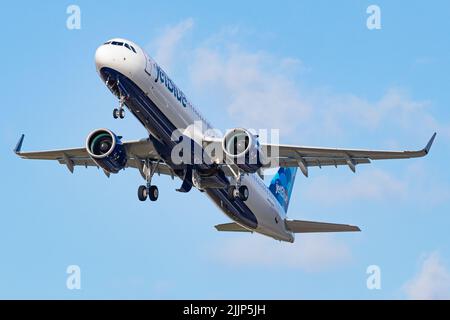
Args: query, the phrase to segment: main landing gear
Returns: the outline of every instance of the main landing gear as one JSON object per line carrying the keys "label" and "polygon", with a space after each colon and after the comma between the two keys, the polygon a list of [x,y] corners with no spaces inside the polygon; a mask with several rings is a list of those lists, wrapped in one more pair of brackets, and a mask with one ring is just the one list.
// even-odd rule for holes
{"label": "main landing gear", "polygon": [[159,161],[157,164],[153,165],[150,160],[147,159],[143,168],[143,170],[145,174],[147,183],[144,185],[139,186],[138,191],[138,197],[140,201],[144,201],[148,199],[147,198],[151,201],[155,201],[157,200],[159,195],[159,191],[157,186],[151,184],[151,180],[156,170],[159,163]]}
{"label": "main landing gear", "polygon": [[247,200],[249,196],[249,191],[247,186],[243,185],[241,185],[241,174],[240,170],[237,174],[236,179],[236,183],[228,188],[228,197],[232,200],[239,199],[243,201]]}
{"label": "main landing gear", "polygon": [[237,187],[235,186],[230,186],[228,190],[228,194],[231,199],[239,199],[243,201],[245,201],[248,199],[249,195],[249,191],[247,187],[247,186],[242,185],[244,186]]}
{"label": "main landing gear", "polygon": [[140,201],[144,201],[148,199],[147,198],[151,201],[155,201],[158,199],[159,193],[157,186],[153,185],[149,186],[140,185],[138,189],[138,197]]}

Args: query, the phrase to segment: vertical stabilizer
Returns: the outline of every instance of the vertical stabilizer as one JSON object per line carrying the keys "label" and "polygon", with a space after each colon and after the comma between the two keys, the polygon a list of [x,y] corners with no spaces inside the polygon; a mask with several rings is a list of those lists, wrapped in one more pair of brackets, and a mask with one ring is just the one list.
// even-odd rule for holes
{"label": "vertical stabilizer", "polygon": [[293,187],[295,180],[297,169],[296,167],[292,167],[288,168],[281,167],[273,178],[269,186],[270,190],[284,209],[286,213],[287,212]]}

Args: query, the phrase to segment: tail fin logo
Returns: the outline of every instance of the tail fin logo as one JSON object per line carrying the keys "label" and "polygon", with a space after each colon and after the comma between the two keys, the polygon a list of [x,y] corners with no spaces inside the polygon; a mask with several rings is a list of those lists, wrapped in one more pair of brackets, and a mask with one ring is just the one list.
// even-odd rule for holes
{"label": "tail fin logo", "polygon": [[277,179],[275,186],[275,193],[281,196],[285,204],[288,203],[289,199],[288,195],[284,186],[280,185],[280,181],[278,180]]}
{"label": "tail fin logo", "polygon": [[270,184],[269,189],[286,212],[287,212],[288,207],[295,179],[297,168],[285,168],[281,167],[273,178]]}

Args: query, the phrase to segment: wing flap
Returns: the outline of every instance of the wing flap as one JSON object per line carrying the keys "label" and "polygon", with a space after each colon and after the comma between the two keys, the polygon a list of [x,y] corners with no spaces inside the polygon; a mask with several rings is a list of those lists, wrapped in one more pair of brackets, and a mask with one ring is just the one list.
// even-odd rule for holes
{"label": "wing flap", "polygon": [[[339,158],[320,157],[315,158],[309,157],[307,158],[303,158],[305,162],[307,167],[312,167],[333,166],[348,165],[347,159]],[[299,160],[294,158],[279,158],[279,167],[299,167]],[[352,160],[354,160],[355,164],[368,164],[372,162],[369,159],[363,158],[357,158]]]}
{"label": "wing flap", "polygon": [[345,224],[339,224],[319,222],[308,221],[294,220],[288,220],[284,223],[286,223],[286,228],[290,231],[294,233],[312,233],[335,232],[357,232],[361,231],[359,227]]}

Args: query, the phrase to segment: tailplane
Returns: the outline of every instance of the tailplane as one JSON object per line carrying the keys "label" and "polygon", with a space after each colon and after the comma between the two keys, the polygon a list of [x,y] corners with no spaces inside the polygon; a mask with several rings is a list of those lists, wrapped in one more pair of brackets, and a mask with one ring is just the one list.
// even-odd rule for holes
{"label": "tailplane", "polygon": [[345,224],[341,224],[318,222],[309,221],[291,220],[286,220],[286,229],[294,233],[312,233],[335,232],[357,232],[361,231],[359,227]]}

